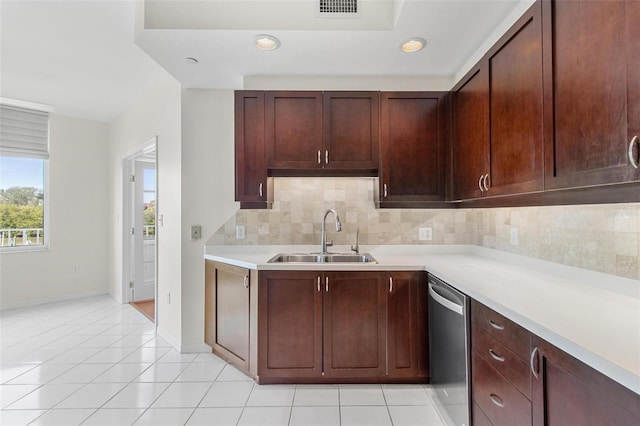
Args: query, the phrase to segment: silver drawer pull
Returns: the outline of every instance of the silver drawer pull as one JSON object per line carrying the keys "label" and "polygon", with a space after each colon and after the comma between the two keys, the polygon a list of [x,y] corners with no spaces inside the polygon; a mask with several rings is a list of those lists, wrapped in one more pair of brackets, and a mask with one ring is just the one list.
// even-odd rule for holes
{"label": "silver drawer pull", "polygon": [[484,187],[485,192],[488,192],[489,188],[488,186],[489,174],[486,174],[484,177],[483,187]]}
{"label": "silver drawer pull", "polygon": [[492,358],[496,360],[496,361],[503,362],[505,361],[505,358],[496,354],[492,349],[488,349],[490,350],[488,351]]}
{"label": "silver drawer pull", "polygon": [[263,195],[263,183],[260,183],[259,186],[259,196],[262,197]]}
{"label": "silver drawer pull", "polygon": [[319,293],[321,290],[321,285],[320,281],[321,279],[319,275],[317,278],[317,289]]}
{"label": "silver drawer pull", "polygon": [[500,330],[504,330],[504,326],[496,323],[492,320],[489,320],[489,324],[495,329]]}
{"label": "silver drawer pull", "polygon": [[329,278],[327,277],[325,277],[325,290],[328,294],[329,290]]}
{"label": "silver drawer pull", "polygon": [[482,182],[484,178],[484,175],[481,175],[478,182],[478,186],[481,192],[485,192],[484,191],[483,187]]}
{"label": "silver drawer pull", "polygon": [[319,149],[317,152],[317,160],[318,164],[321,164],[321,152]]}
{"label": "silver drawer pull", "polygon": [[329,154],[327,149],[325,152],[325,164],[329,164]]}
{"label": "silver drawer pull", "polygon": [[383,195],[385,198],[389,195],[388,194],[387,184],[384,184],[383,187]]}
{"label": "silver drawer pull", "polygon": [[498,396],[492,393],[490,396],[491,401],[497,406],[501,408],[504,408],[504,403],[502,399]]}
{"label": "silver drawer pull", "polygon": [[247,275],[245,275],[243,279],[243,283],[245,288],[248,288],[249,286],[249,276]]}

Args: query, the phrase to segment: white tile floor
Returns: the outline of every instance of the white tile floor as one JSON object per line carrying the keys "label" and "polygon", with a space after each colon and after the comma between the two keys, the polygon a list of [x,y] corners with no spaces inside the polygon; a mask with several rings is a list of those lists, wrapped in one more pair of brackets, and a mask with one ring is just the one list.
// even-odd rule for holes
{"label": "white tile floor", "polygon": [[154,325],[129,305],[120,305],[107,295],[84,299],[0,312],[0,424],[4,426],[23,425],[170,425],[344,425],[443,425],[442,420],[434,407],[429,386],[411,385],[258,385],[245,375],[212,354],[180,354],[154,332]]}

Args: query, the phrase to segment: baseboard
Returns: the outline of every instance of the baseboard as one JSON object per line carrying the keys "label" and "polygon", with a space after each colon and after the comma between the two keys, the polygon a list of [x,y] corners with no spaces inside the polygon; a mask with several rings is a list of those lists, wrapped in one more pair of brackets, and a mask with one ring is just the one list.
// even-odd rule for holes
{"label": "baseboard", "polygon": [[170,344],[171,344],[173,348],[180,352],[180,345],[173,335],[169,333],[165,330],[159,326],[157,326],[156,329],[156,334],[165,340]]}
{"label": "baseboard", "polygon": [[60,302],[96,296],[105,295],[109,295],[108,289],[103,289],[99,290],[95,290],[80,292],[76,292],[72,294],[68,294],[39,298],[16,302],[6,303],[0,303],[0,311],[35,306],[50,303]]}
{"label": "baseboard", "polygon": [[180,352],[183,353],[212,353],[212,348],[208,345],[204,343],[200,343],[202,344],[194,344],[182,345],[181,348]]}

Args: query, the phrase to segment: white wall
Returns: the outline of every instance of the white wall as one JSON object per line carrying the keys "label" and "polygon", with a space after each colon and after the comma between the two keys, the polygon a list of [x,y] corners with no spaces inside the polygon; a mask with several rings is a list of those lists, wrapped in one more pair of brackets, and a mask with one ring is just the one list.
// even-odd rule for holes
{"label": "white wall", "polygon": [[51,118],[50,139],[49,182],[47,193],[49,200],[49,223],[50,249],[44,251],[0,254],[0,305],[3,309],[91,295],[107,293],[108,235],[108,198],[105,191],[108,186],[108,173],[107,164],[104,160],[108,151],[108,124],[53,114]]}
{"label": "white wall", "polygon": [[[182,302],[182,351],[197,351],[203,348],[204,324],[204,272],[203,247],[207,239],[237,211],[240,205],[234,201],[234,94],[232,90],[207,90],[188,89],[182,91]],[[190,229],[191,225],[201,225],[203,238],[198,240],[191,240]]]}
{"label": "white wall", "polygon": [[109,292],[118,300],[122,301],[122,268],[123,236],[122,225],[123,203],[123,159],[133,153],[152,138],[157,136],[158,214],[163,216],[164,224],[157,227],[158,249],[158,315],[157,322],[159,333],[177,347],[181,340],[181,235],[182,231],[181,210],[181,88],[179,83],[163,70],[128,107],[111,123],[108,161],[109,175],[109,254],[110,258],[109,277]]}
{"label": "white wall", "polygon": [[245,76],[244,81],[244,90],[350,90],[389,91],[448,91],[454,83],[450,77],[410,76],[398,77],[368,76],[251,76]]}

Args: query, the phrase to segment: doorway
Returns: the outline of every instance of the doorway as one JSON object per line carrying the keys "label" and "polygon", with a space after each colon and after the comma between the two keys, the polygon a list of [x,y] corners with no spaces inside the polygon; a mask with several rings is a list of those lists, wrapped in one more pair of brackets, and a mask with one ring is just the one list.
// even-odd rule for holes
{"label": "doorway", "polygon": [[130,304],[154,322],[156,318],[156,307],[157,235],[157,184],[156,161],[156,143],[155,138],[139,151],[125,159],[124,169],[125,173],[124,208],[125,214],[123,248],[124,262],[123,267],[124,283],[123,301]]}

